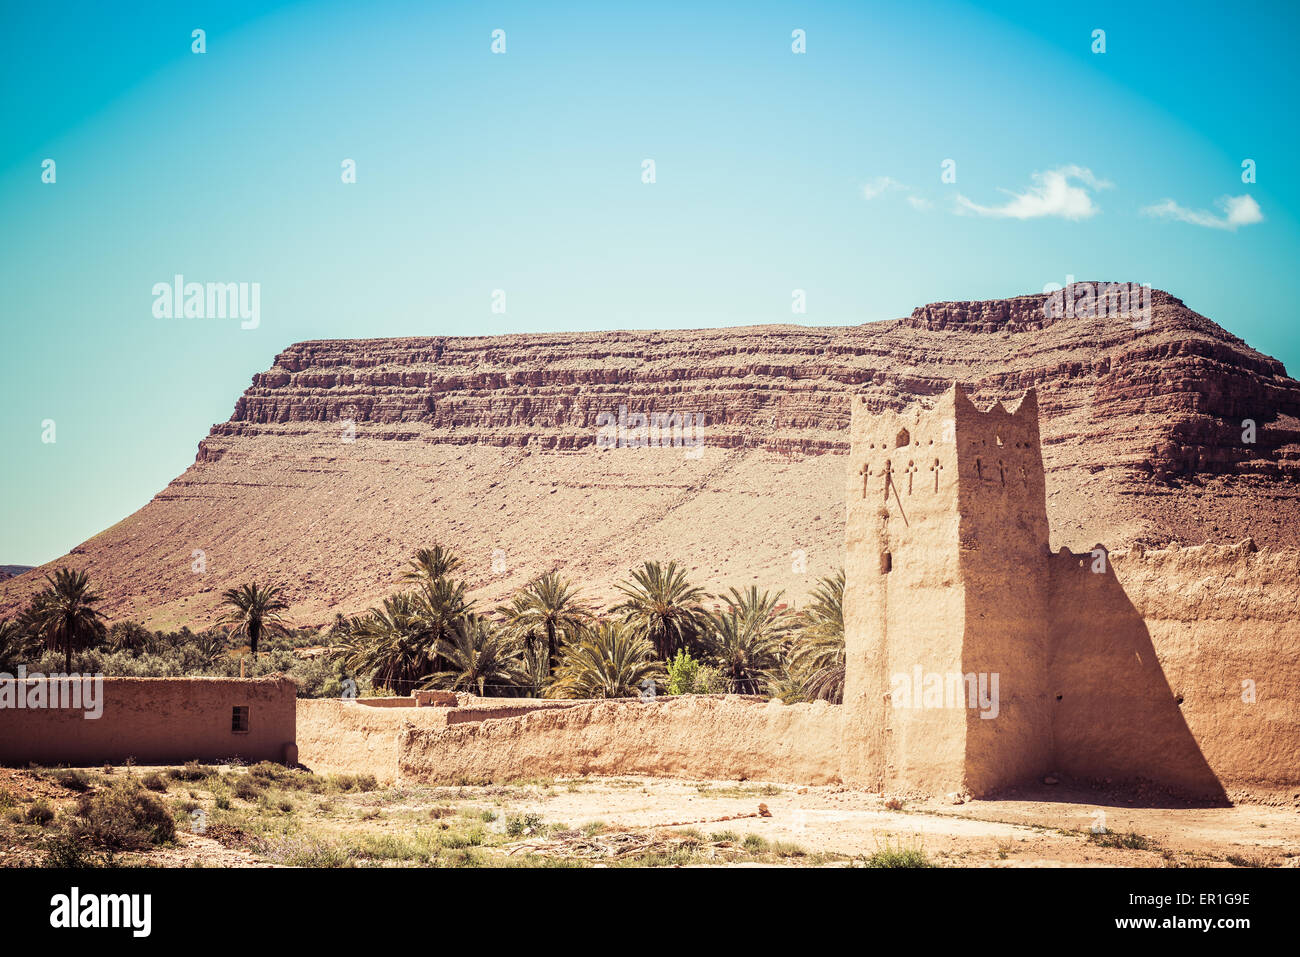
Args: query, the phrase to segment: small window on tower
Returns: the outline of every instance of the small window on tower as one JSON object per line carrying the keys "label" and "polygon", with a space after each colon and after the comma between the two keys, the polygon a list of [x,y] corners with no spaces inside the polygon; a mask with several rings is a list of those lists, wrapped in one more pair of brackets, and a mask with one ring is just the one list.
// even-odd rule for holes
{"label": "small window on tower", "polygon": [[249,729],[249,714],[250,708],[247,706],[234,706],[232,712],[232,733],[248,733]]}
{"label": "small window on tower", "polygon": [[890,552],[886,551],[881,553],[880,564],[880,568],[881,574],[888,574],[892,569],[892,556]]}
{"label": "small window on tower", "polygon": [[905,428],[898,433],[896,440],[896,448],[906,447],[910,442],[910,437],[909,433]]}

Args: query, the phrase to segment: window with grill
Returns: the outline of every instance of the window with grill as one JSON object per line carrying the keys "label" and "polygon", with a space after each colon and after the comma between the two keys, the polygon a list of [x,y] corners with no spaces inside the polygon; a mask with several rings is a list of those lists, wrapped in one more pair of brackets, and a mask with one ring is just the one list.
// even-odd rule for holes
{"label": "window with grill", "polygon": [[248,706],[234,706],[232,713],[232,733],[247,733],[249,730],[249,712],[250,710]]}

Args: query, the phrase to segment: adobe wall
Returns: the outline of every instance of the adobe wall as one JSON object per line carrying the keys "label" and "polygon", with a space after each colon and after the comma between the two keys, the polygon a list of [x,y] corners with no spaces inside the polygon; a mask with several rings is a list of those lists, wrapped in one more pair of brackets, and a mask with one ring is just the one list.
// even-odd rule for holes
{"label": "adobe wall", "polygon": [[524,716],[452,726],[444,730],[408,726],[399,743],[399,778],[435,784],[561,776],[640,774],[698,779],[742,779],[813,784],[839,781],[841,709],[822,702],[790,706],[730,695],[663,697],[650,701],[630,699],[578,703],[566,708],[540,710]]}
{"label": "adobe wall", "polygon": [[452,725],[519,716],[537,711],[572,707],[576,702],[523,699],[481,698],[468,695],[456,695],[445,699],[453,704],[415,707],[413,698],[303,699],[298,702],[298,738],[299,760],[302,765],[319,774],[372,774],[381,782],[396,782],[399,777],[399,742],[407,727],[440,731]]}
{"label": "adobe wall", "polygon": [[[84,711],[67,708],[0,708],[0,763],[18,765],[32,762],[43,765],[97,766],[107,763],[176,764],[191,760],[214,762],[237,758],[250,763],[263,760],[283,762],[296,734],[296,685],[286,677],[254,679],[196,678],[102,678],[103,711],[99,718],[87,719]],[[249,707],[248,733],[232,732],[232,711],[236,705]],[[49,687],[49,678],[5,683],[30,688],[39,680]]]}
{"label": "adobe wall", "polygon": [[[846,655],[845,778],[853,783],[895,791],[985,793],[1008,781],[1043,773],[1051,754],[1047,624],[1048,528],[1035,394],[1031,389],[1013,411],[998,404],[985,413],[978,410],[959,386],[952,387],[927,410],[916,404],[899,413],[874,410],[861,395],[853,404],[846,518]],[[916,692],[919,682],[898,682],[916,672],[929,682],[960,674],[997,680],[997,713],[970,706],[932,706]]]}
{"label": "adobe wall", "polygon": [[863,396],[852,403],[850,456],[846,493],[846,588],[844,598],[846,658],[842,754],[845,782],[890,791],[913,787],[947,791],[963,779],[965,759],[965,714],[894,706],[891,677],[920,665],[925,672],[946,672],[961,667],[960,637],[965,617],[965,596],[958,563],[957,454],[954,439],[954,401],[950,392],[929,412],[914,405],[900,413],[875,411]]}
{"label": "adobe wall", "polygon": [[[1172,785],[1181,791],[1237,800],[1267,797],[1273,792],[1300,785],[1300,552],[1255,550],[1249,542],[1233,546],[1212,545],[1110,553],[1105,574],[1093,573],[1093,555],[1057,554],[1052,561],[1052,660],[1048,676],[1054,696],[1054,762],[1062,772],[1086,778],[1143,779]],[[1243,699],[1243,681],[1254,681],[1254,703]]]}
{"label": "adobe wall", "polygon": [[1041,456],[1036,393],[1030,388],[1012,412],[999,403],[981,413],[959,388],[954,388],[958,468],[959,562],[965,602],[959,672],[998,680],[998,709],[995,717],[983,717],[980,709],[967,707],[962,714],[966,723],[964,789],[975,795],[985,794],[1009,781],[1026,780],[1043,773],[1051,761],[1051,713],[1048,683],[1048,555],[1049,540],[1044,471]]}
{"label": "adobe wall", "polygon": [[372,774],[381,782],[390,783],[398,779],[398,738],[406,726],[446,728],[446,707],[369,707],[354,700],[326,699],[303,699],[298,702],[297,735],[299,763],[317,774]]}

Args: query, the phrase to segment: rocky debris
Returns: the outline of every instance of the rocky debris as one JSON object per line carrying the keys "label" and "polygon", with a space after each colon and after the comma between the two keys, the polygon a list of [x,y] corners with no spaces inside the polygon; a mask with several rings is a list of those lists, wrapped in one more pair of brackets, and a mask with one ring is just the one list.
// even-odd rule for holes
{"label": "rocky debris", "polygon": [[766,804],[759,804],[759,811],[751,813],[738,814],[687,821],[678,821],[654,826],[659,827],[682,827],[725,822],[743,819],[765,817],[772,817],[771,813]]}
{"label": "rocky debris", "polygon": [[687,838],[662,837],[650,834],[627,832],[602,833],[587,837],[575,832],[564,832],[552,835],[551,839],[519,841],[504,846],[503,851],[510,856],[525,854],[542,854],[555,857],[587,859],[620,859],[652,852],[670,852],[699,844]]}
{"label": "rocky debris", "polygon": [[649,833],[638,831],[609,831],[588,835],[578,830],[553,832],[548,838],[517,841],[501,848],[509,857],[524,854],[539,854],[552,857],[582,860],[619,860],[638,857],[645,854],[670,855],[677,852],[689,851],[705,860],[723,861],[742,847],[741,842],[729,840],[703,839],[697,836]]}

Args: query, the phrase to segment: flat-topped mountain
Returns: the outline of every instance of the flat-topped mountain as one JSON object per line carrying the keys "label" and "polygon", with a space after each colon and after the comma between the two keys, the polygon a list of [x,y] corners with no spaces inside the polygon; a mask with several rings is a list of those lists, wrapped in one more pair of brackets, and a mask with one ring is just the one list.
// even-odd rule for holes
{"label": "flat-topped mountain", "polygon": [[[929,400],[957,380],[983,405],[1037,388],[1054,548],[1254,539],[1260,546],[1300,544],[1300,385],[1281,366],[1165,292],[1153,292],[1148,313],[1062,315],[1042,294],[997,301],[938,303],[917,308],[908,318],[847,327],[762,326],[697,330],[311,341],[287,347],[236,402],[233,415],[201,441],[195,463],[142,509],[54,562],[89,567],[112,617],[134,616],[159,625],[208,624],[224,587],[253,578],[285,584],[304,625],[363,610],[396,585],[401,564],[415,548],[439,542],[464,555],[476,594],[495,601],[543,570],[560,569],[598,598],[640,560],[677,558],[708,588],[751,584],[785,588],[793,601],[842,562],[850,395],[862,394],[879,410]],[[0,585],[0,614],[8,614],[42,579],[35,574]]]}

